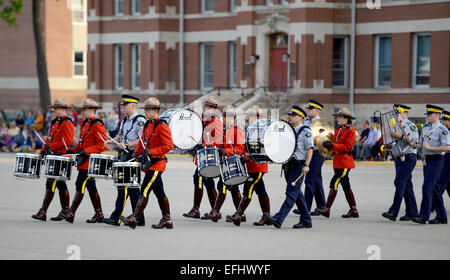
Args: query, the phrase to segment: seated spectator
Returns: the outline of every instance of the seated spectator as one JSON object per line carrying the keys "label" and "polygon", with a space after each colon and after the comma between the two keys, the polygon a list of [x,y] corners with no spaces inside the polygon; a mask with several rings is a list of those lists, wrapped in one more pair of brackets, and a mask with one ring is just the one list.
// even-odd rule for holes
{"label": "seated spectator", "polygon": [[8,128],[5,122],[1,124],[0,131],[0,148],[1,148],[5,145],[6,139],[6,138],[8,135]]}
{"label": "seated spectator", "polygon": [[22,114],[18,114],[16,122],[16,124],[21,130],[24,125],[25,123],[25,121]]}
{"label": "seated spectator", "polygon": [[362,148],[361,147],[360,159],[365,160],[372,157],[373,155],[373,151],[372,153],[373,148],[381,137],[381,133],[382,132],[377,129],[377,123],[373,121],[370,124],[370,130],[367,138],[364,142]]}
{"label": "seated spectator", "polygon": [[363,123],[363,130],[361,131],[360,138],[355,145],[354,149],[355,155],[353,156],[357,159],[360,159],[361,150],[365,141],[367,140],[370,129],[369,128],[369,121],[365,120]]}
{"label": "seated spectator", "polygon": [[8,147],[9,152],[20,152],[21,148],[20,147],[25,144],[28,137],[28,135],[23,131],[19,130],[18,134],[16,136]]}
{"label": "seated spectator", "polygon": [[1,149],[5,152],[11,152],[10,148],[16,141],[17,135],[20,135],[20,128],[18,127],[17,126],[15,121],[11,121],[10,126],[8,130],[4,145]]}
{"label": "seated spectator", "polygon": [[33,123],[34,125],[35,118],[34,114],[32,110],[30,110],[27,112],[27,116],[25,120],[25,126],[26,126],[30,129],[32,129]]}
{"label": "seated spectator", "polygon": [[37,113],[34,122],[34,127],[38,132],[43,133],[44,133],[45,123],[45,118],[44,113],[42,109],[39,109]]}

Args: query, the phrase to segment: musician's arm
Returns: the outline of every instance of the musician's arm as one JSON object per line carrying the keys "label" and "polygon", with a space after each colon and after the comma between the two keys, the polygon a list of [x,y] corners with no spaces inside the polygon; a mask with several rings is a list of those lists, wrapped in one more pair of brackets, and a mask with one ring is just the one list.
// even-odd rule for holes
{"label": "musician's arm", "polygon": [[434,147],[430,146],[427,142],[424,142],[423,145],[424,148],[429,151],[440,152],[450,152],[450,145],[442,145],[438,147]]}

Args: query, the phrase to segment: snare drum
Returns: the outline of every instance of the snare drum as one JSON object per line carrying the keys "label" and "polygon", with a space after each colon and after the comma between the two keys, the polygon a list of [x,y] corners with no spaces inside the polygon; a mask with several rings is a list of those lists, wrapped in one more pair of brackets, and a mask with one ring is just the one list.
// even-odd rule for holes
{"label": "snare drum", "polygon": [[232,155],[224,158],[222,164],[222,180],[224,184],[229,186],[238,185],[246,182],[248,178],[248,174],[246,166],[242,161],[242,155]]}
{"label": "snare drum", "polygon": [[91,154],[89,159],[88,176],[87,174],[88,177],[104,179],[113,179],[113,164],[116,160],[115,156],[110,155],[98,154]]}
{"label": "snare drum", "polygon": [[123,187],[140,187],[141,177],[141,164],[137,162],[114,162],[113,165],[113,178],[114,186]]}
{"label": "snare drum", "polygon": [[252,160],[259,163],[286,163],[293,155],[297,146],[296,135],[295,131],[291,124],[283,120],[266,120],[262,119],[254,122],[249,126],[246,135],[246,151]]}
{"label": "snare drum", "polygon": [[69,157],[51,155],[47,155],[45,159],[45,172],[44,177],[51,179],[55,179],[59,181],[69,181],[71,178],[71,172],[73,164],[73,159]]}
{"label": "snare drum", "polygon": [[209,146],[198,150],[197,155],[198,171],[201,176],[208,178],[215,178],[221,176],[220,157],[219,149],[217,147]]}
{"label": "snare drum", "polygon": [[39,154],[16,153],[14,172],[14,176],[22,178],[33,179],[40,179],[40,169],[42,162],[42,160]]}
{"label": "snare drum", "polygon": [[193,111],[188,109],[170,109],[161,114],[160,118],[166,121],[170,128],[174,144],[178,149],[191,149],[197,144],[201,142],[203,134],[203,128],[202,121],[199,115]]}

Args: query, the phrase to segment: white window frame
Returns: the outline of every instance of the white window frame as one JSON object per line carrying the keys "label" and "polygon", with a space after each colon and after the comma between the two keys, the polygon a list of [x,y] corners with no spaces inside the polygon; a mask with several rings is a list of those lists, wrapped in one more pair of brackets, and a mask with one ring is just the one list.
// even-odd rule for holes
{"label": "white window frame", "polygon": [[[201,0],[201,9],[202,13],[214,13],[214,0]],[[213,6],[212,10],[206,10],[206,1],[213,1]]]}
{"label": "white window frame", "polygon": [[[123,75],[124,71],[123,66],[123,45],[119,44],[115,44],[117,45],[114,45],[114,66],[115,88],[119,90],[123,89]],[[121,85],[119,84],[120,76],[121,74],[122,83]],[[121,72],[119,72],[119,68],[121,65]],[[120,53],[120,62],[119,59],[119,51]]]}
{"label": "white window frame", "polygon": [[[86,58],[85,60],[86,55],[84,51],[74,51],[73,54],[73,76],[77,77],[81,77],[86,76]],[[81,53],[82,55],[82,62],[76,62],[75,59],[77,53]],[[82,66],[83,72],[82,74],[76,74],[75,68],[78,66]]]}
{"label": "white window frame", "polygon": [[[213,49],[213,55],[212,60],[214,57],[214,46],[212,42],[203,42],[205,43],[200,43],[200,79],[201,85],[200,83],[201,89],[202,90],[209,90],[213,88],[213,84],[212,82],[211,86],[206,86],[205,83],[205,47],[207,46],[211,46]],[[212,71],[212,80],[214,80],[214,71]]]}
{"label": "white window frame", "polygon": [[[375,56],[374,61],[375,59],[374,68],[375,66],[374,73],[374,87],[377,88],[391,88],[392,76],[392,35],[388,34],[384,34],[386,35],[377,35],[375,39]],[[391,79],[389,83],[389,86],[383,86],[379,84],[379,79],[378,81],[379,75],[378,76],[379,67],[379,57],[380,51],[379,46],[380,48],[379,42],[380,44],[380,38],[391,38]]]}
{"label": "white window frame", "polygon": [[[142,53],[142,49],[140,45],[141,44],[133,44],[131,45],[131,49],[132,55],[131,53],[132,61],[132,89],[135,90],[139,90],[141,86],[142,70],[141,66],[142,56],[141,51]],[[139,84],[136,83],[136,80],[138,74],[139,76]],[[136,71],[136,65],[137,67],[139,71]]]}
{"label": "white window frame", "polygon": [[[87,9],[86,4],[87,0],[80,0],[74,1],[72,0],[71,4],[73,5],[71,6],[72,12],[72,20],[73,24],[83,24],[87,23]],[[82,17],[81,20],[77,20],[77,15],[80,15],[80,13]]]}
{"label": "white window frame", "polygon": [[[344,35],[340,36],[339,35],[337,36],[333,36],[333,40],[336,39],[344,39],[344,85],[340,86],[341,85],[332,85],[332,88],[348,88],[348,75],[349,61],[348,63],[349,55],[349,37]],[[332,84],[333,82],[333,76],[332,78]],[[334,69],[332,68],[332,73]],[[332,62],[332,67],[333,67],[333,63]]]}
{"label": "white window frame", "polygon": [[[122,16],[124,15],[123,11],[124,7],[124,0],[115,0],[115,6],[114,4],[115,10],[115,15],[118,16]],[[119,3],[121,3],[122,9],[121,13],[120,11],[119,13]]]}
{"label": "white window frame", "polygon": [[[427,32],[424,32],[420,33],[415,33],[413,39],[413,50],[412,77],[412,87],[415,88],[429,88],[431,84],[425,85],[420,85],[416,84],[416,80],[417,76],[416,77],[417,59],[417,55],[418,47],[417,45],[419,36],[429,36],[430,38],[430,49],[431,47],[431,33]],[[431,67],[431,50],[430,52],[430,69]],[[428,74],[431,75],[431,74],[432,73]]]}
{"label": "white window frame", "polygon": [[235,41],[231,41],[233,42],[229,42],[229,87],[236,87],[237,85],[237,42]]}
{"label": "white window frame", "polygon": [[[132,1],[132,14],[135,15],[140,15],[141,13],[141,0],[133,0]],[[136,8],[139,7],[139,11],[137,12],[136,13]],[[138,1],[139,3],[139,5],[136,5],[136,2]]]}

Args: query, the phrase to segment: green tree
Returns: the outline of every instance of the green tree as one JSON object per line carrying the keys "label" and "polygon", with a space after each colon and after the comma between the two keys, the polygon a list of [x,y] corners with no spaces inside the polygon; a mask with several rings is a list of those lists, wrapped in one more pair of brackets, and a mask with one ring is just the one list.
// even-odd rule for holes
{"label": "green tree", "polygon": [[[40,106],[45,109],[50,103],[50,92],[48,78],[47,65],[45,53],[45,39],[43,30],[44,24],[44,16],[45,0],[32,0],[32,14],[33,26],[37,65],[36,63],[39,85]],[[23,5],[23,0],[9,0],[9,4],[5,4],[5,0],[0,0],[0,18],[5,21],[8,25],[17,27],[16,16],[22,11]]]}

